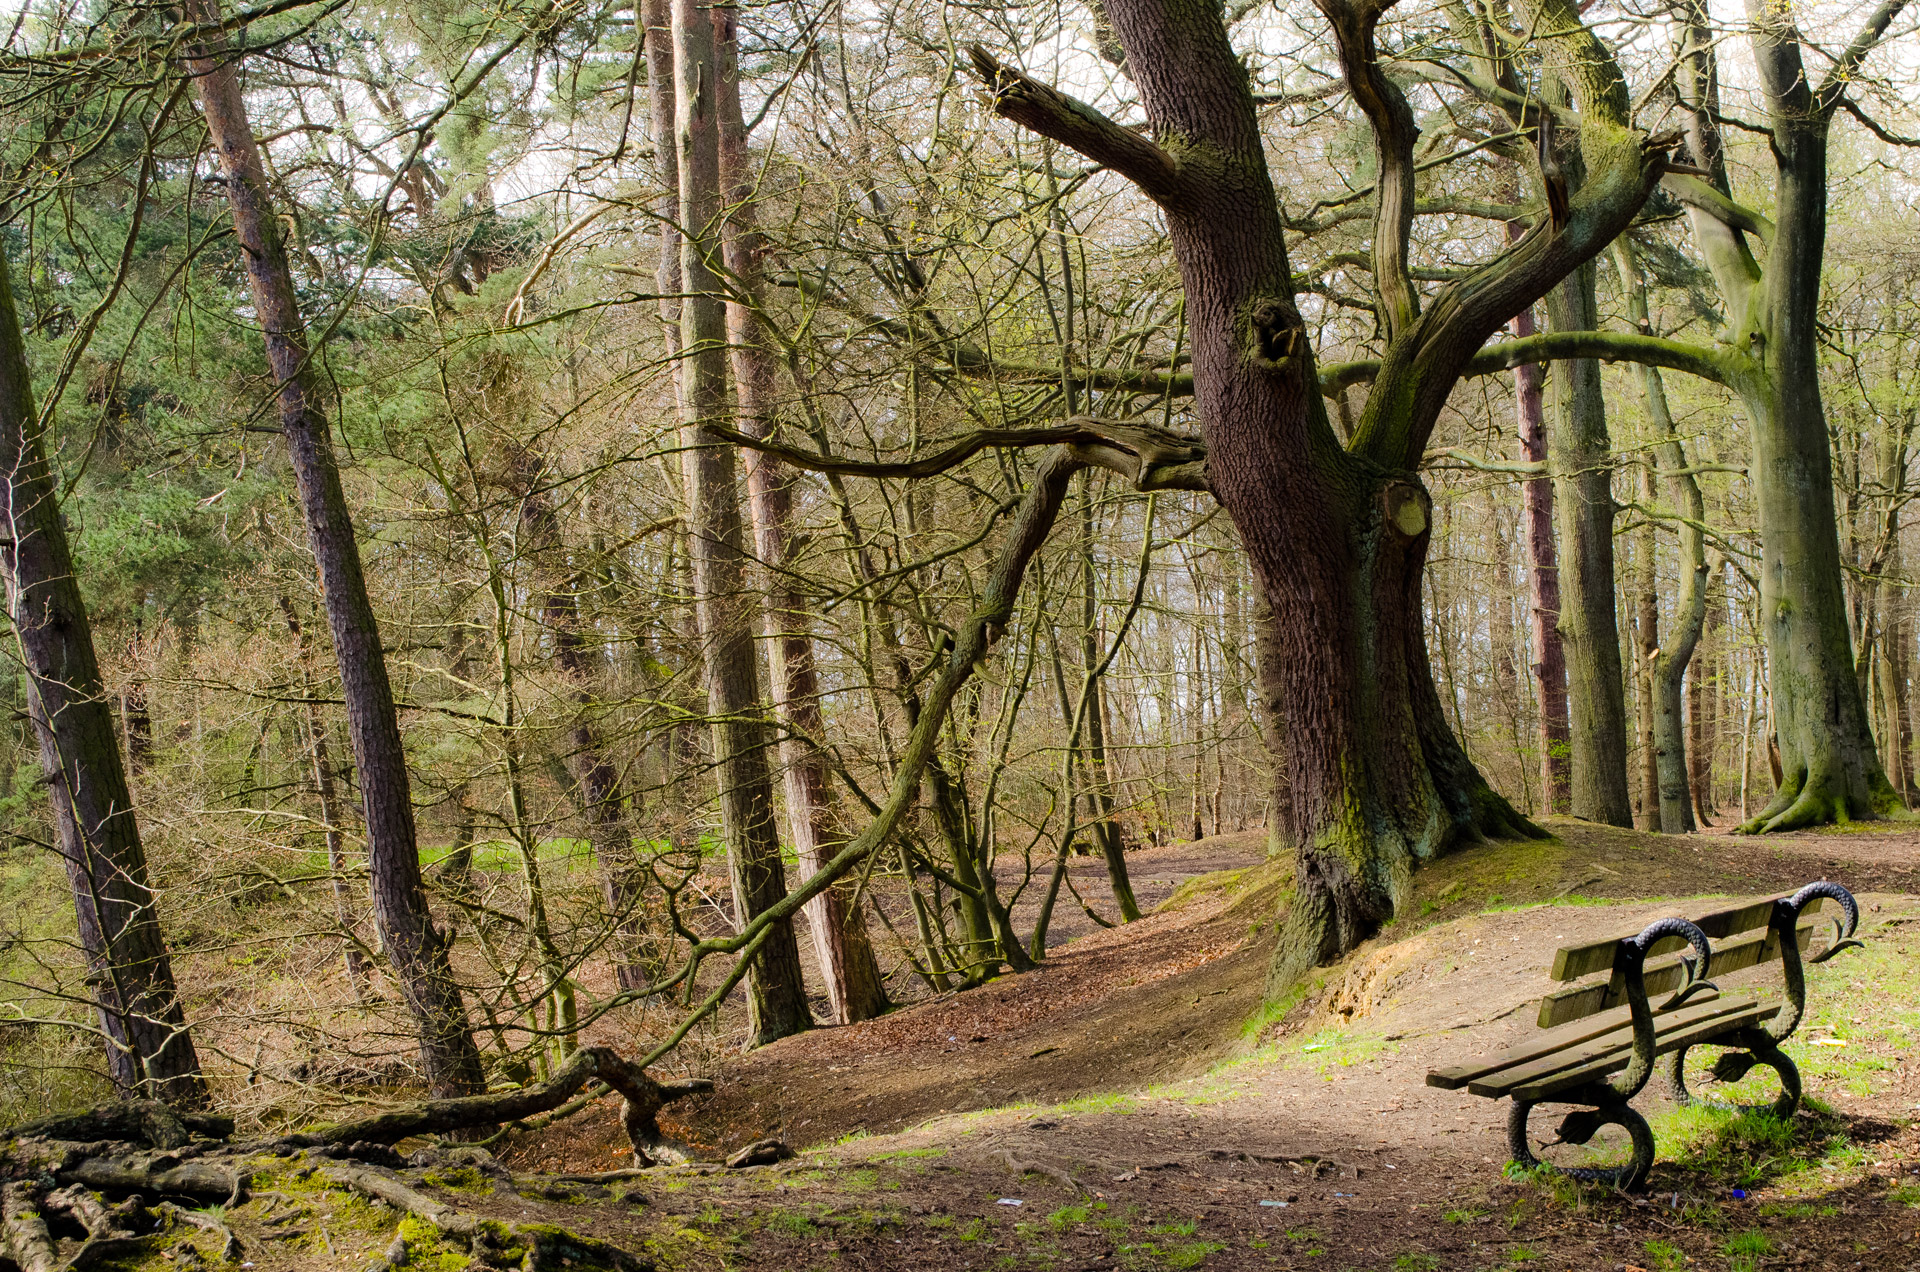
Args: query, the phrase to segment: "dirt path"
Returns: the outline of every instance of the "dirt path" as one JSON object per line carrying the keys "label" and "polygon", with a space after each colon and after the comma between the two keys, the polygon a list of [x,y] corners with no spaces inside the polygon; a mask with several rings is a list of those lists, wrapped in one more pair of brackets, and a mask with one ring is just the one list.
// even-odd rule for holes
{"label": "dirt path", "polygon": [[[778,1170],[700,1179],[660,1201],[652,1240],[667,1262],[692,1266],[995,1267],[1517,1267],[1550,1250],[1550,1268],[1654,1268],[1669,1244],[1700,1268],[1735,1268],[1734,1237],[1773,1252],[1765,1266],[1920,1269],[1920,1068],[1911,1045],[1920,1035],[1920,830],[1796,836],[1761,841],[1649,836],[1566,823],[1552,843],[1475,848],[1421,873],[1410,916],[1333,970],[1279,1028],[1252,1042],[1242,1030],[1259,1006],[1276,879],[1251,899],[1218,885],[1123,930],[1100,930],[1057,951],[1041,971],[913,1007],[865,1025],[792,1038],[725,1067],[715,1096],[683,1111],[691,1138],[719,1149],[771,1133],[816,1149]],[[1426,1069],[1527,1034],[1553,946],[1636,930],[1654,917],[1703,907],[1666,898],[1777,890],[1827,874],[1863,895],[1869,951],[1814,970],[1814,1014],[1796,1046],[1809,1088],[1833,1113],[1804,1121],[1802,1140],[1848,1146],[1805,1167],[1737,1165],[1716,1146],[1665,1145],[1655,1184],[1666,1206],[1557,1199],[1539,1184],[1503,1180],[1505,1106],[1424,1086]],[[515,1149],[523,1165],[606,1166],[619,1146],[604,1112],[571,1121]],[[1258,861],[1258,840],[1230,851],[1194,844],[1137,876],[1176,885],[1184,868],[1243,868]],[[722,1262],[701,1261],[708,1229],[738,1238]],[[1721,981],[1768,983],[1763,968]]]}

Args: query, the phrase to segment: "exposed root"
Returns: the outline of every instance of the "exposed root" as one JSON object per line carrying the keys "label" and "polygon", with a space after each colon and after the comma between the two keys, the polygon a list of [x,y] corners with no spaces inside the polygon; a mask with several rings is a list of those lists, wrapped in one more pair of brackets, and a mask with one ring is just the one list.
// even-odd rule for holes
{"label": "exposed root", "polygon": [[737,1151],[726,1159],[725,1165],[732,1170],[755,1166],[770,1165],[794,1156],[793,1150],[784,1142],[776,1138],[766,1138],[754,1142]]}
{"label": "exposed root", "polygon": [[1001,1149],[994,1156],[1006,1165],[1009,1170],[1018,1175],[1032,1173],[1054,1180],[1074,1192],[1085,1193],[1090,1191],[1066,1170],[1035,1159],[1020,1158],[1010,1149]]}
{"label": "exposed root", "polygon": [[[478,1264],[495,1268],[554,1269],[584,1265],[622,1272],[652,1272],[653,1264],[611,1244],[555,1225],[504,1221],[478,1216],[443,1203],[377,1167],[327,1166],[318,1173],[332,1184],[382,1202],[431,1225],[440,1235],[464,1246]],[[404,1240],[398,1238],[386,1255],[389,1266],[402,1266],[407,1260]]]}
{"label": "exposed root", "polygon": [[0,1215],[15,1261],[24,1272],[58,1272],[60,1264],[56,1246],[28,1185],[20,1183],[8,1183],[0,1192]]}
{"label": "exposed root", "polygon": [[97,1262],[133,1253],[145,1241],[134,1229],[147,1215],[146,1208],[137,1196],[109,1208],[96,1193],[78,1186],[71,1186],[48,1194],[43,1203],[44,1209],[63,1213],[87,1230],[87,1235],[80,1248],[64,1265],[71,1272],[79,1272]]}
{"label": "exposed root", "polygon": [[674,1100],[713,1089],[710,1080],[689,1079],[660,1083],[606,1046],[582,1048],[548,1082],[510,1092],[433,1101],[285,1138],[278,1143],[287,1147],[352,1146],[386,1144],[414,1136],[437,1135],[520,1120],[561,1107],[592,1081],[598,1080],[624,1097],[623,1120],[634,1150],[634,1165],[640,1167],[687,1159],[684,1148],[665,1137],[657,1123],[658,1110]]}
{"label": "exposed root", "polygon": [[13,1127],[8,1134],[14,1137],[76,1142],[109,1140],[142,1143],[162,1151],[183,1148],[195,1139],[226,1140],[236,1129],[232,1118],[209,1114],[181,1111],[155,1100],[136,1100],[53,1117]]}
{"label": "exposed root", "polygon": [[[507,1123],[564,1106],[589,1086],[619,1092],[634,1153],[634,1167],[567,1179],[588,1184],[628,1179],[663,1161],[686,1161],[688,1152],[662,1134],[656,1115],[670,1101],[713,1088],[705,1079],[660,1083],[607,1047],[583,1048],[547,1083],[495,1095],[435,1101],[266,1143],[231,1143],[232,1120],[175,1110],[153,1101],[131,1102],[47,1119],[0,1133],[0,1235],[20,1272],[78,1272],[106,1258],[131,1254],[154,1237],[136,1235],[146,1212],[140,1197],[160,1199],[153,1211],[170,1222],[218,1234],[221,1262],[238,1263],[244,1251],[225,1215],[249,1201],[250,1165],[262,1153],[283,1157],[305,1153],[314,1160],[295,1172],[378,1201],[460,1245],[482,1266],[523,1270],[603,1268],[618,1272],[650,1272],[651,1263],[608,1243],[555,1225],[489,1218],[437,1200],[408,1179],[438,1182],[428,1169],[467,1165],[512,1191],[514,1179],[488,1152],[472,1146],[424,1150],[406,1159],[393,1148],[394,1141]],[[312,1215],[311,1208],[281,1193],[266,1193],[259,1219],[267,1242],[309,1234],[291,1225]],[[64,1260],[48,1215],[62,1216],[87,1234],[71,1258]],[[171,1251],[176,1271],[211,1266],[191,1241]],[[755,1163],[791,1155],[784,1144],[767,1140],[748,1149]],[[399,1267],[408,1259],[404,1230],[388,1253],[387,1265]],[[312,1230],[336,1254],[323,1225]]]}
{"label": "exposed root", "polygon": [[224,1262],[235,1263],[241,1261],[242,1247],[237,1235],[220,1217],[204,1212],[187,1210],[171,1203],[164,1202],[155,1208],[157,1212],[172,1220],[214,1233],[222,1238],[220,1257]]}

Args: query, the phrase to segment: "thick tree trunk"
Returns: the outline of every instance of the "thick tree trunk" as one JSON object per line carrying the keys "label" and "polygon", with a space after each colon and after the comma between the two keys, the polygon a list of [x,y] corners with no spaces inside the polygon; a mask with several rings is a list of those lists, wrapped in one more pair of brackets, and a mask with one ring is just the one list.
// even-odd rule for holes
{"label": "thick tree trunk", "polygon": [[[1611,490],[1612,463],[1599,364],[1590,358],[1554,364],[1551,439],[1556,511],[1559,524],[1561,605],[1558,627],[1566,653],[1569,689],[1570,811],[1575,817],[1620,826],[1632,826],[1632,804],[1628,788],[1624,679],[1615,604],[1614,525],[1616,509]],[[1548,295],[1549,321],[1554,330],[1595,330],[1599,326],[1593,266],[1588,263]]]}
{"label": "thick tree trunk", "polygon": [[[1783,771],[1775,797],[1743,830],[1786,830],[1823,822],[1873,818],[1900,803],[1881,768],[1854,666],[1836,527],[1829,434],[1819,387],[1818,304],[1826,218],[1826,119],[1799,119],[1790,107],[1775,112],[1778,220],[1761,285],[1749,349],[1756,357],[1738,384],[1752,423],[1753,461],[1762,542],[1761,601],[1770,660],[1775,725]],[[1806,89],[1785,85],[1781,97],[1792,104]]]}
{"label": "thick tree trunk", "polygon": [[1396,912],[1416,862],[1485,833],[1539,834],[1480,777],[1446,721],[1425,646],[1421,577],[1431,533],[1431,499],[1411,473],[1467,360],[1498,328],[1624,231],[1664,165],[1662,155],[1631,129],[1625,82],[1570,0],[1540,0],[1533,6],[1555,69],[1575,85],[1592,179],[1570,200],[1564,184],[1549,184],[1549,214],[1506,259],[1422,309],[1406,260],[1414,211],[1416,125],[1410,105],[1382,70],[1374,35],[1379,6],[1322,0],[1351,92],[1373,125],[1378,172],[1372,270],[1387,347],[1351,442],[1343,446],[1327,418],[1305,324],[1297,307],[1277,199],[1247,78],[1216,7],[1179,0],[1106,0],[1150,127],[1130,130],[975,51],[972,56],[1000,112],[1129,175],[1162,209],[1182,283],[1208,483],[1237,526],[1280,633],[1292,796],[1291,836],[1299,846],[1293,896],[1281,924],[1268,983],[1275,988],[1355,947]]}
{"label": "thick tree trunk", "polygon": [[[743,925],[786,896],[759,689],[736,456],[734,446],[706,430],[725,421],[728,336],[720,277],[722,213],[717,117],[717,61],[712,16],[693,0],[673,0],[671,15],[674,53],[683,300],[679,331],[682,431],[689,448],[684,460],[692,514],[691,536],[696,614],[704,650],[715,762],[738,923]],[[811,1025],[792,924],[782,919],[756,956],[748,980],[750,1045],[763,1045]]]}
{"label": "thick tree trunk", "polygon": [[24,671],[28,713],[38,744],[54,822],[54,841],[73,892],[77,933],[86,958],[110,1076],[122,1095],[188,1105],[204,1104],[207,1092],[176,989],[116,735],[114,712],[106,693],[59,506],[55,478],[46,461],[18,315],[4,253],[0,253],[0,498],[8,534],[0,552],[8,612]]}
{"label": "thick tree trunk", "polygon": [[[452,1097],[484,1090],[484,1072],[470,1033],[462,994],[452,975],[445,942],[433,924],[422,879],[407,764],[380,639],[321,401],[278,219],[273,213],[261,156],[247,117],[234,62],[225,54],[205,51],[188,60],[222,172],[276,389],[278,413],[322,586],[347,709],[365,818],[376,922],[403,995],[415,1018],[425,1074],[434,1096]],[[197,21],[215,20],[213,0],[195,0],[188,11]]]}
{"label": "thick tree trunk", "polygon": [[[834,828],[830,776],[821,741],[826,735],[808,608],[791,575],[793,497],[790,474],[773,458],[750,450],[746,456],[746,474],[757,554],[768,584],[763,616],[774,711],[785,726],[780,746],[790,838],[801,873],[810,876],[832,857],[841,837]],[[728,300],[726,311],[740,428],[756,437],[773,434],[777,377],[774,357],[756,311],[762,296],[762,259],[768,247],[758,229],[753,197],[758,175],[751,165],[739,92],[735,9],[713,9],[717,40],[720,180],[728,203],[722,242],[738,300]],[[857,882],[849,879],[823,891],[805,908],[834,1023],[852,1024],[884,1013],[890,1005],[872,947]]]}
{"label": "thick tree trunk", "polygon": [[[1825,822],[1872,818],[1899,806],[1898,796],[1881,769],[1855,666],[1842,583],[1829,434],[1819,387],[1818,316],[1827,219],[1828,137],[1831,118],[1861,58],[1883,37],[1900,4],[1879,6],[1836,67],[1817,86],[1806,68],[1792,12],[1762,0],[1748,0],[1749,36],[1771,134],[1775,220],[1770,226],[1734,205],[1720,146],[1713,21],[1704,3],[1687,4],[1688,47],[1675,82],[1687,122],[1693,162],[1709,172],[1695,191],[1680,179],[1696,241],[1719,286],[1726,318],[1720,357],[1751,421],[1751,464],[1762,539],[1761,608],[1772,690],[1770,719],[1781,768],[1774,798],[1740,829],[1746,832],[1790,830]],[[1744,236],[1763,231],[1769,240],[1763,266],[1753,255]]]}

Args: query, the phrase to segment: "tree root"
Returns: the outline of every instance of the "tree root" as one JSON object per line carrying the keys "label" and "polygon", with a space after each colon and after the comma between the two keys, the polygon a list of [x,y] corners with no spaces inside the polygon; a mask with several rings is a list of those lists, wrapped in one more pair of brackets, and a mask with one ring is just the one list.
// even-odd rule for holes
{"label": "tree root", "polygon": [[[477,1263],[495,1268],[556,1269],[584,1264],[620,1272],[652,1272],[653,1264],[607,1242],[550,1224],[512,1222],[482,1217],[444,1204],[377,1167],[329,1166],[317,1172],[332,1184],[382,1202],[431,1225],[438,1233],[465,1246]],[[403,1266],[407,1260],[404,1238],[397,1238],[386,1257],[388,1266]]]}
{"label": "tree root", "polygon": [[623,1121],[633,1147],[635,1167],[687,1159],[686,1150],[663,1135],[656,1120],[660,1109],[673,1100],[712,1090],[711,1081],[691,1078],[662,1084],[606,1046],[582,1048],[548,1082],[508,1092],[433,1101],[284,1138],[279,1146],[304,1147],[365,1143],[386,1145],[409,1137],[444,1134],[523,1119],[561,1107],[591,1081],[598,1080],[624,1097]]}
{"label": "tree root", "polygon": [[[643,1168],[690,1159],[687,1151],[664,1135],[656,1117],[674,1099],[713,1089],[701,1078],[660,1083],[607,1047],[581,1049],[546,1083],[500,1094],[434,1101],[268,1142],[231,1143],[232,1120],[179,1111],[153,1101],[130,1102],[46,1119],[0,1133],[0,1258],[9,1254],[21,1272],[80,1272],[103,1259],[131,1253],[158,1234],[136,1235],[147,1212],[141,1198],[159,1199],[153,1212],[174,1226],[184,1224],[220,1235],[219,1261],[238,1263],[243,1246],[224,1215],[247,1202],[255,1155],[309,1156],[299,1173],[385,1204],[464,1247],[482,1267],[650,1272],[652,1264],[612,1244],[556,1225],[489,1218],[437,1200],[397,1173],[408,1167],[470,1166],[512,1191],[514,1177],[482,1148],[427,1149],[406,1159],[392,1145],[400,1140],[508,1123],[565,1106],[590,1086],[623,1096],[623,1121],[633,1147],[633,1167],[566,1179],[590,1184],[635,1178]],[[267,1192],[261,1220],[268,1241],[299,1235],[285,1227],[310,1211],[284,1194]],[[212,1266],[189,1241],[173,1251],[176,1270]],[[61,1239],[77,1228],[86,1232],[72,1258],[61,1259]],[[397,1268],[409,1259],[404,1227],[386,1262]],[[754,1148],[777,1159],[786,1147],[765,1141]],[[178,1202],[225,1206],[212,1214]],[[124,1198],[114,1206],[102,1194]]]}
{"label": "tree root", "polygon": [[215,1233],[222,1238],[220,1257],[224,1262],[236,1263],[241,1260],[242,1246],[236,1234],[222,1219],[206,1213],[187,1210],[171,1203],[164,1202],[155,1208],[156,1212],[172,1220]]}
{"label": "tree root", "polygon": [[1035,1159],[1025,1159],[1018,1156],[1010,1149],[1002,1149],[993,1155],[1017,1175],[1037,1174],[1061,1184],[1071,1191],[1084,1194],[1090,1191],[1066,1170]]}
{"label": "tree root", "polygon": [[58,1272],[60,1262],[54,1241],[27,1184],[9,1182],[0,1193],[0,1215],[4,1221],[4,1229],[14,1260],[24,1272]]}

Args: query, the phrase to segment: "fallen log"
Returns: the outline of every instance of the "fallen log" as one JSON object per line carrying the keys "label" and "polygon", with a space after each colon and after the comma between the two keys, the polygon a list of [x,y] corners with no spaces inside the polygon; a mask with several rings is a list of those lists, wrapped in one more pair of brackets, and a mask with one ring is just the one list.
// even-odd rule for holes
{"label": "fallen log", "polygon": [[[431,1225],[441,1235],[463,1244],[477,1263],[499,1268],[564,1269],[584,1264],[620,1272],[653,1272],[653,1264],[615,1245],[556,1225],[502,1220],[476,1215],[439,1201],[379,1167],[329,1166],[316,1172],[332,1184],[382,1202]],[[408,1261],[405,1239],[399,1236],[386,1257],[389,1267],[404,1266]]]}
{"label": "fallen log", "polygon": [[313,1148],[358,1142],[385,1144],[419,1136],[440,1135],[521,1120],[559,1107],[596,1079],[624,1097],[623,1121],[634,1151],[635,1166],[686,1159],[685,1149],[666,1138],[656,1122],[660,1109],[676,1099],[713,1090],[706,1079],[685,1079],[662,1083],[606,1046],[582,1048],[547,1082],[506,1092],[431,1101],[282,1138],[281,1146]]}

